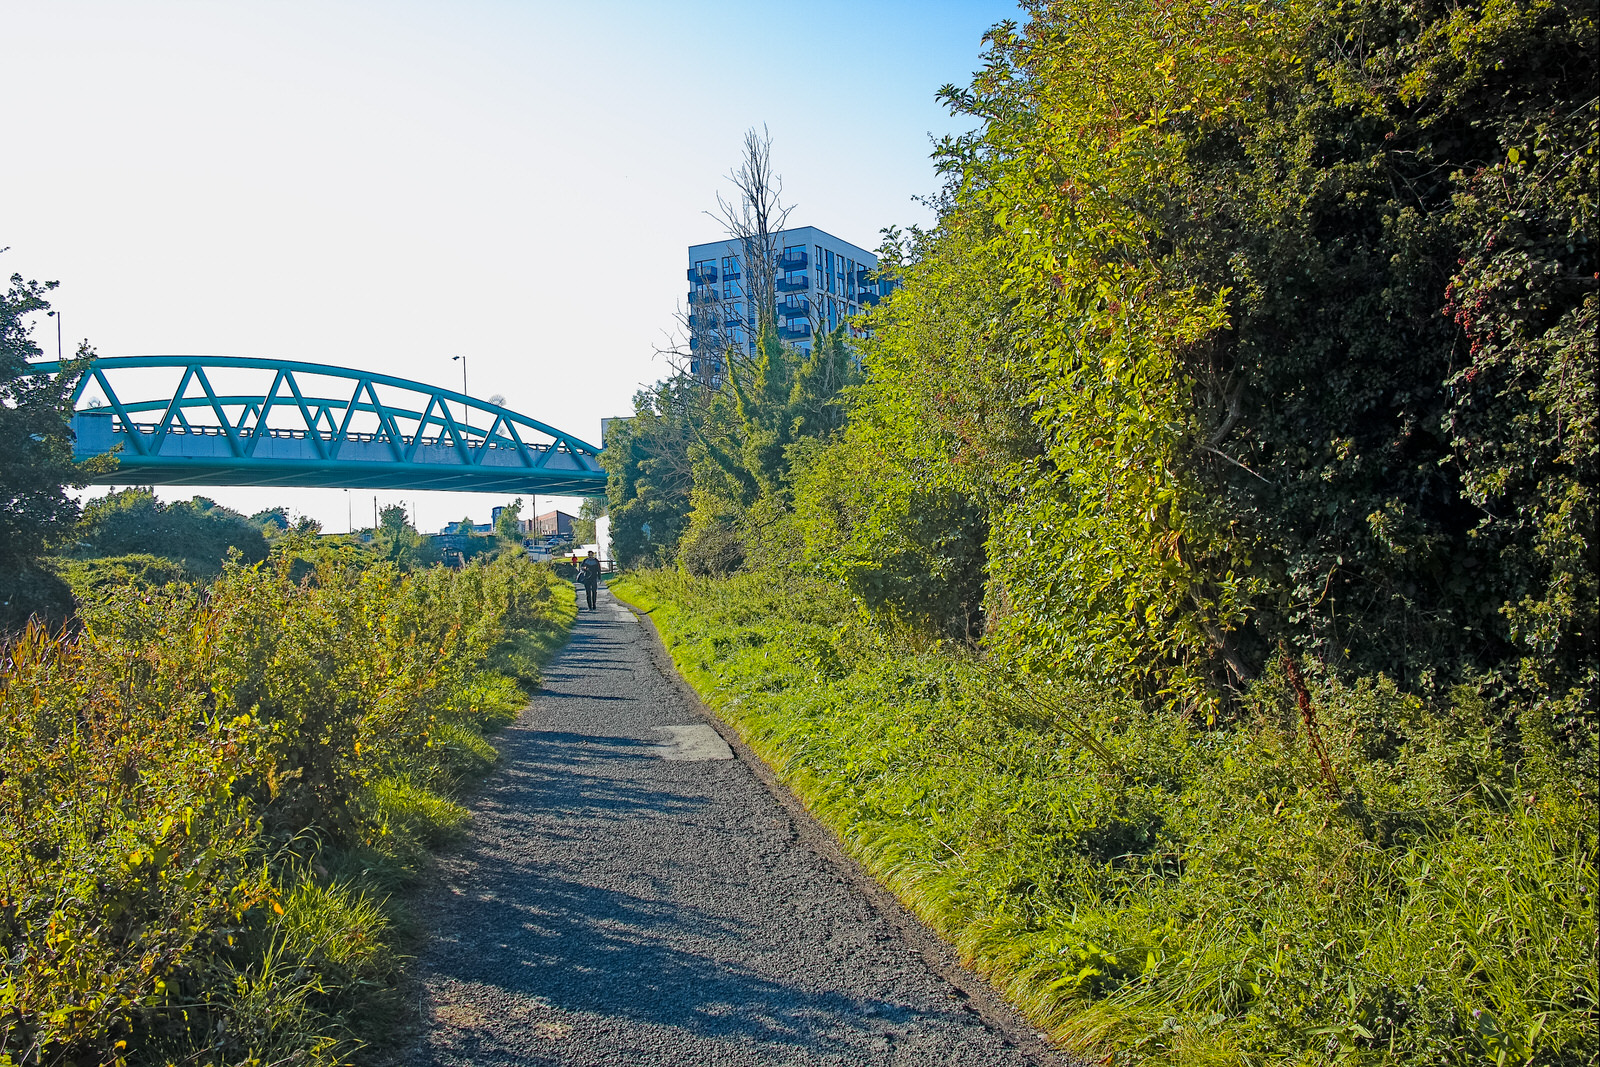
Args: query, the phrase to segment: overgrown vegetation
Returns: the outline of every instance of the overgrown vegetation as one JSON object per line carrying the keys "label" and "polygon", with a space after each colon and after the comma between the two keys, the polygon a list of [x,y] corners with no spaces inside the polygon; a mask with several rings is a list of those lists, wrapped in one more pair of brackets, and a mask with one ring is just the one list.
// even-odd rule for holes
{"label": "overgrown vegetation", "polygon": [[1029,0],[1026,23],[996,26],[974,84],[941,95],[976,131],[941,143],[937,226],[885,236],[880,271],[897,284],[823,390],[827,420],[801,418],[803,354],[776,345],[768,322],[755,358],[730,350],[726,384],[675,378],[646,393],[607,454],[616,552],[626,561],[675,567],[624,588],[655,604],[685,669],[874,868],[1075,1049],[1159,1062],[1596,1062],[1597,605],[1595,392],[1600,276],[1593,241],[1600,133],[1594,0],[1292,0]]}
{"label": "overgrown vegetation", "polygon": [[413,878],[428,849],[459,829],[467,815],[450,797],[495,758],[484,731],[510,719],[574,616],[570,592],[549,571],[512,552],[455,571],[435,567],[409,573],[303,533],[288,533],[262,565],[230,560],[207,587],[172,580],[155,557],[121,557],[148,561],[137,581],[81,586],[80,632],[54,634],[35,623],[8,645],[0,693],[0,950],[6,959],[0,1011],[4,1063],[338,1063],[398,1016],[396,936],[405,919],[390,896]]}
{"label": "overgrown vegetation", "polygon": [[1523,709],[1516,753],[1507,752],[1497,712],[1469,687],[1427,702],[1383,677],[1350,680],[1315,666],[1304,680],[1328,769],[1308,742],[1294,687],[1277,663],[1245,695],[1232,725],[1220,730],[1078,680],[1049,680],[938,645],[915,651],[857,612],[839,585],[771,572],[714,580],[655,570],[614,582],[613,590],[651,613],[683,674],[838,835],[852,853],[1066,1047],[1095,1061],[1161,1063],[1593,1064],[1600,1056],[1596,962],[1596,829],[1593,784],[1574,780],[1547,715]]}
{"label": "overgrown vegetation", "polygon": [[246,563],[260,562],[267,557],[268,537],[262,524],[202,496],[166,504],[157,500],[150,488],[136,487],[116,491],[86,504],[76,530],[71,554],[83,558],[152,553],[177,562],[193,577],[208,578],[216,576],[232,550]]}

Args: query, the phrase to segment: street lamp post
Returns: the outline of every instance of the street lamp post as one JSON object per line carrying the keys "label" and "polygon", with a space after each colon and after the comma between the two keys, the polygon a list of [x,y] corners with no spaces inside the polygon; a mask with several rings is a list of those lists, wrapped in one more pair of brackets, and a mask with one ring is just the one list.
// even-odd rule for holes
{"label": "street lamp post", "polygon": [[46,314],[56,319],[58,336],[58,362],[63,359],[62,333],[62,316],[57,310],[51,310]]}
{"label": "street lamp post", "polygon": [[[464,395],[468,393],[467,378],[467,360],[464,355],[452,356],[452,361],[460,361],[462,365],[463,387],[462,391]],[[463,426],[467,423],[469,417],[467,406],[464,402],[463,407]]]}

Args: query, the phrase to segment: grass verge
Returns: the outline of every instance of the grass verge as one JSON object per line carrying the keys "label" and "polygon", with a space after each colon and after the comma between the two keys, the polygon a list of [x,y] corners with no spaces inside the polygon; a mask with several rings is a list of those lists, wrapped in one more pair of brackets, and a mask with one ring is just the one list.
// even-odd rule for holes
{"label": "grass verge", "polygon": [[999,674],[983,660],[937,647],[906,649],[872,627],[836,589],[801,579],[759,574],[710,581],[651,571],[613,582],[617,596],[651,614],[680,672],[863,864],[1066,1049],[1110,1062],[1211,1063],[1595,1064],[1600,1054],[1596,1031],[1596,800],[1593,784],[1576,778],[1551,744],[1549,727],[1524,714],[1509,728],[1469,691],[1430,705],[1380,679],[1307,678],[1327,767],[1307,742],[1291,682],[1276,674],[1257,684],[1240,719],[1211,730],[1104,694]]}

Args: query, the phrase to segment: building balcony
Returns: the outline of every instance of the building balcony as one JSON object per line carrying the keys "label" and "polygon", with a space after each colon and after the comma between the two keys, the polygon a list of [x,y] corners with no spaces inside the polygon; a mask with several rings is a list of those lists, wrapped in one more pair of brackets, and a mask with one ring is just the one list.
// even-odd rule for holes
{"label": "building balcony", "polygon": [[777,260],[777,268],[784,271],[805,270],[809,265],[809,254],[803,250],[795,252],[787,252],[780,255]]}
{"label": "building balcony", "polygon": [[722,318],[714,314],[692,314],[687,317],[687,325],[691,331],[708,330],[715,329],[722,325]]}
{"label": "building balcony", "polygon": [[791,298],[777,305],[777,314],[781,317],[810,317],[811,305],[807,297]]}
{"label": "building balcony", "polygon": [[879,302],[880,298],[878,294],[874,291],[866,289],[862,289],[858,295],[858,299],[861,304],[867,306],[874,306]]}
{"label": "building balcony", "polygon": [[790,278],[778,278],[775,287],[777,292],[784,293],[802,292],[809,288],[809,280],[807,275],[800,275]]}
{"label": "building balcony", "polygon": [[687,280],[694,284],[708,284],[715,283],[718,279],[718,272],[716,267],[703,268],[699,267],[690,267],[687,271]]}
{"label": "building balcony", "polygon": [[715,289],[703,289],[691,291],[688,298],[691,305],[712,303],[720,300],[720,295]]}
{"label": "building balcony", "polygon": [[778,335],[785,340],[795,340],[809,337],[811,333],[811,326],[809,322],[792,322],[788,324],[783,324],[778,327]]}

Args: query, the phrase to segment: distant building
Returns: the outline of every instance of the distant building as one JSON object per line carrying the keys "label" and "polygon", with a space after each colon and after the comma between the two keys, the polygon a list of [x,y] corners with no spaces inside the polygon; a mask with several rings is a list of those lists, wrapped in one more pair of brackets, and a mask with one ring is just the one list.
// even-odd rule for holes
{"label": "distant building", "polygon": [[[773,272],[779,338],[809,352],[815,334],[831,330],[880,300],[880,283],[868,276],[878,267],[874,254],[814,227],[797,227],[769,235],[775,260]],[[754,353],[758,301],[750,290],[752,276],[744,241],[730,239],[688,247],[689,315],[691,374],[720,378],[722,353],[730,346]]]}
{"label": "distant building", "polygon": [[468,533],[480,535],[492,534],[494,530],[493,523],[481,524],[468,524],[468,529],[464,531],[462,527],[462,521],[448,523],[441,531],[439,536],[462,536]]}
{"label": "distant building", "polygon": [[559,510],[555,510],[538,516],[533,520],[533,528],[532,533],[536,536],[546,537],[553,535],[571,537],[573,533],[573,527],[576,517]]}

